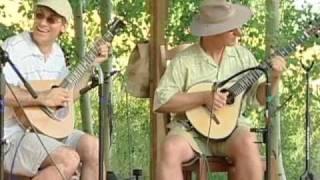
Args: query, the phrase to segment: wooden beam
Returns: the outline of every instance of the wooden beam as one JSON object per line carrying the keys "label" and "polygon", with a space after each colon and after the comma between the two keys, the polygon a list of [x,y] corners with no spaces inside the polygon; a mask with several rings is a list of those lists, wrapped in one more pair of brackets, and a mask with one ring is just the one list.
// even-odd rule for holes
{"label": "wooden beam", "polygon": [[150,92],[151,96],[150,101],[150,106],[151,128],[152,132],[151,139],[151,155],[150,174],[151,180],[155,180],[157,165],[159,158],[159,151],[160,145],[164,138],[166,133],[166,129],[165,127],[166,123],[164,115],[162,114],[155,113],[152,111],[153,107],[153,97],[155,89],[159,82],[161,75],[164,70],[164,68],[161,63],[160,45],[165,44],[165,29],[167,21],[168,7],[168,0],[150,0],[151,26],[150,33],[151,31],[150,48],[150,76],[151,74],[150,83]]}

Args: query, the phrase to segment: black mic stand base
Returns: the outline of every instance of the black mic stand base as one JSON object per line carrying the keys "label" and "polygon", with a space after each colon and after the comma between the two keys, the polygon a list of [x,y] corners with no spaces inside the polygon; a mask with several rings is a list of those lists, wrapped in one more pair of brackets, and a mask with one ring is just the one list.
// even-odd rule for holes
{"label": "black mic stand base", "polygon": [[310,172],[305,172],[302,176],[301,174],[300,180],[314,180],[314,175]]}
{"label": "black mic stand base", "polygon": [[310,157],[311,131],[311,124],[310,111],[309,107],[311,103],[311,95],[309,91],[309,79],[311,70],[314,64],[314,61],[312,61],[310,65],[303,64],[300,60],[300,63],[302,67],[305,71],[306,72],[305,76],[306,80],[306,96],[305,94],[306,99],[305,118],[306,119],[305,126],[305,172],[300,176],[300,180],[312,180],[314,179],[314,175],[312,173],[310,169],[311,165]]}

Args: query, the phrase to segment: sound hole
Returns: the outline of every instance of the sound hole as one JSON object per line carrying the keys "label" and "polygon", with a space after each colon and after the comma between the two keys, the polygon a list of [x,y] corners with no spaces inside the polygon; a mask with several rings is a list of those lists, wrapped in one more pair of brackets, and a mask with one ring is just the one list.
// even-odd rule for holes
{"label": "sound hole", "polygon": [[227,97],[227,103],[226,101],[227,105],[229,105],[233,104],[235,100],[235,96],[233,92],[232,92],[227,89],[223,89],[219,92],[226,93],[228,92],[229,93]]}
{"label": "sound hole", "polygon": [[56,118],[61,119],[62,119],[66,118],[69,113],[69,107],[68,105],[66,106],[57,108],[55,112],[55,114]]}
{"label": "sound hole", "polygon": [[[69,104],[65,105],[67,106],[60,106],[56,107],[55,113],[55,117],[60,120],[64,119],[69,113]],[[52,85],[51,88],[57,88],[60,86],[56,85]]]}

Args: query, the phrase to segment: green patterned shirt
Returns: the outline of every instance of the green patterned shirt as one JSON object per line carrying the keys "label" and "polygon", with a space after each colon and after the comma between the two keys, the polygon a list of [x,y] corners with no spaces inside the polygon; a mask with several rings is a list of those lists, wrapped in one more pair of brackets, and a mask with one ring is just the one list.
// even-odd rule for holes
{"label": "green patterned shirt", "polygon": [[[169,99],[179,92],[185,92],[194,85],[200,82],[219,82],[245,69],[259,65],[250,51],[239,45],[230,47],[226,47],[220,65],[219,65],[200,47],[199,42],[189,47],[176,55],[176,57],[172,59],[160,81],[159,85],[155,91],[154,110],[158,109],[161,106],[169,101]],[[256,99],[256,91],[258,84],[262,82],[264,78],[260,78],[258,82],[251,87],[244,99],[241,113],[243,111],[247,103],[252,103],[259,105]],[[186,119],[185,115],[179,115],[173,114],[173,119]],[[242,120],[247,121],[241,114],[240,121]]]}

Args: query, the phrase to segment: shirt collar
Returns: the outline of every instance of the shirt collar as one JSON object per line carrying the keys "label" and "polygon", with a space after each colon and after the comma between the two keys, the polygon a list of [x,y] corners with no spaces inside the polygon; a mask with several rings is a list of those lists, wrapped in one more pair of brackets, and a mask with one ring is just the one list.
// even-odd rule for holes
{"label": "shirt collar", "polygon": [[[31,54],[35,55],[36,56],[43,56],[43,54],[40,50],[37,44],[33,41],[31,36],[31,32],[26,32],[24,33],[23,34],[23,38],[25,39],[31,50]],[[61,55],[58,50],[58,46],[56,42],[55,44],[54,42],[52,51],[49,56],[49,57],[59,55]]]}
{"label": "shirt collar", "polygon": [[[235,50],[234,46],[226,46],[223,56],[223,60],[228,59],[232,57],[236,57],[236,53],[234,52]],[[195,45],[197,46],[199,51],[201,55],[205,57],[205,60],[210,64],[212,64],[216,66],[218,65],[213,61],[212,57],[207,54],[203,49],[200,44],[200,42],[199,42]]]}

